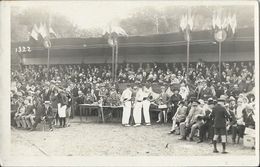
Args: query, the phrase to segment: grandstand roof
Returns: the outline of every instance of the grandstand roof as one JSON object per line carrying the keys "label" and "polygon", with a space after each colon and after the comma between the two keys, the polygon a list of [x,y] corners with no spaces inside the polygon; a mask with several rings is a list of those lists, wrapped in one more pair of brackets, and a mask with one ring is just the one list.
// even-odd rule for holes
{"label": "grandstand roof", "polygon": [[[177,33],[159,34],[144,36],[139,36],[119,37],[119,47],[126,47],[128,48],[133,47],[158,47],[177,46],[181,46],[186,45],[184,38],[182,33],[178,32]],[[52,47],[51,49],[83,49],[104,48],[109,48],[109,46],[106,39],[102,37],[97,38],[61,38],[51,39]],[[215,41],[213,35],[213,30],[208,30],[206,31],[202,31],[192,32],[192,39],[191,44],[213,44]],[[233,37],[229,37],[225,42],[243,42],[254,41],[254,32],[252,28],[245,28],[243,29],[238,29]],[[36,41],[27,41],[21,42],[12,43],[11,48],[15,48],[19,46],[30,46],[34,50],[41,50],[45,49],[41,43]]]}
{"label": "grandstand roof", "polygon": [[[139,36],[119,37],[119,56],[136,55],[153,55],[186,54],[186,42],[182,33],[177,31],[176,33],[160,34],[151,35],[145,36]],[[52,47],[50,48],[52,57],[69,57],[74,56],[75,58],[81,56],[86,57],[93,56],[100,57],[106,55],[111,55],[111,49],[107,42],[107,39],[101,37],[97,38],[63,38],[51,39]],[[241,53],[249,52],[253,55],[254,49],[254,28],[244,28],[242,29],[238,29],[233,37],[229,37],[223,42],[222,47],[222,52],[231,53]],[[217,55],[218,50],[218,46],[214,38],[214,34],[212,30],[206,30],[208,31],[203,31],[191,32],[192,40],[190,43],[190,52],[195,54],[199,54],[216,53]],[[30,47],[31,52],[24,52],[26,58],[38,58],[47,57],[47,52],[42,43],[30,40],[32,41],[18,42],[11,44],[12,49],[12,53],[14,53],[16,48],[20,46]],[[240,56],[244,56],[242,53]],[[250,59],[253,59],[252,55]]]}

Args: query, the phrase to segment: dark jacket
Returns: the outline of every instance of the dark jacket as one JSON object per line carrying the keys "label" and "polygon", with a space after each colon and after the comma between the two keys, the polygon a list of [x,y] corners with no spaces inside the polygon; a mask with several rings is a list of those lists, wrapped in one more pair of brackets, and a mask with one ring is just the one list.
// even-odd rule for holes
{"label": "dark jacket", "polygon": [[213,125],[215,128],[225,128],[226,126],[226,120],[230,117],[225,108],[219,104],[217,104],[213,109],[212,111]]}
{"label": "dark jacket", "polygon": [[54,116],[52,109],[51,105],[50,107],[49,105],[48,110],[45,106],[44,109],[44,111],[43,116],[51,118],[55,117]]}
{"label": "dark jacket", "polygon": [[171,104],[172,104],[176,105],[174,106],[177,107],[178,102],[182,100],[182,98],[180,94],[173,94],[170,99]]}

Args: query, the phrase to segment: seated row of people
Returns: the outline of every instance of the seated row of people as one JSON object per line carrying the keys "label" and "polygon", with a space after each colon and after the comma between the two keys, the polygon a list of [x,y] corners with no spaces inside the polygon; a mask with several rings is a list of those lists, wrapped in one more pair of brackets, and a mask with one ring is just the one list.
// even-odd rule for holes
{"label": "seated row of people", "polygon": [[[202,143],[205,139],[211,141],[213,140],[214,128],[216,126],[216,120],[214,120],[214,115],[213,110],[216,110],[217,106],[217,101],[209,98],[205,105],[203,100],[196,100],[196,99],[189,101],[187,105],[185,101],[179,101],[177,110],[175,114],[172,118],[173,122],[172,123],[172,127],[169,133],[170,134],[174,133],[181,136],[180,140],[185,140],[188,139],[193,142],[194,136],[199,129],[199,136],[198,134],[199,139],[198,143]],[[231,96],[227,99],[221,95],[220,99],[222,99],[227,117],[225,117],[226,122],[225,127],[225,134],[222,135],[232,134],[232,143],[239,143],[241,138],[243,138],[244,134],[245,128],[250,128],[255,129],[255,124],[254,103],[245,103],[241,97],[237,100]]]}

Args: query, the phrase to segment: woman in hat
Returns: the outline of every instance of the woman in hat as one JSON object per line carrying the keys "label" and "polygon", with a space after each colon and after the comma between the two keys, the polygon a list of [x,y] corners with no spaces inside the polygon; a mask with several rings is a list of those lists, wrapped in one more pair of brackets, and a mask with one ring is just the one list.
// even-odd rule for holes
{"label": "woman in hat", "polygon": [[173,90],[173,95],[171,96],[170,101],[169,101],[172,107],[170,114],[168,118],[172,118],[175,114],[177,110],[179,101],[183,100],[182,99],[181,95],[179,93],[179,89],[175,87]]}

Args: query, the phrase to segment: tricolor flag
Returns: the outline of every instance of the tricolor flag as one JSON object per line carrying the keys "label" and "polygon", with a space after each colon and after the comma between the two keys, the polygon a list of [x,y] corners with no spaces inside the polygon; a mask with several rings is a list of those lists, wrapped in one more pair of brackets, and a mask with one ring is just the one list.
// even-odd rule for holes
{"label": "tricolor flag", "polygon": [[103,33],[102,33],[104,37],[108,39],[108,44],[111,46],[117,45],[117,37],[121,36],[126,37],[129,35],[120,27],[118,26],[110,26],[112,25],[109,26],[105,28],[104,27]]}
{"label": "tricolor flag", "polygon": [[230,20],[230,26],[234,35],[235,31],[235,30],[237,26],[237,21],[236,16],[234,13],[232,17]]}
{"label": "tricolor flag", "polygon": [[45,23],[41,23],[40,22],[39,33],[43,39],[47,38],[49,33]]}
{"label": "tricolor flag", "polygon": [[51,26],[50,28],[49,26],[49,30],[50,38],[52,35],[55,39],[57,36],[57,35]]}
{"label": "tricolor flag", "polygon": [[30,35],[33,39],[37,41],[38,39],[39,30],[36,24],[34,24],[32,31]]}

